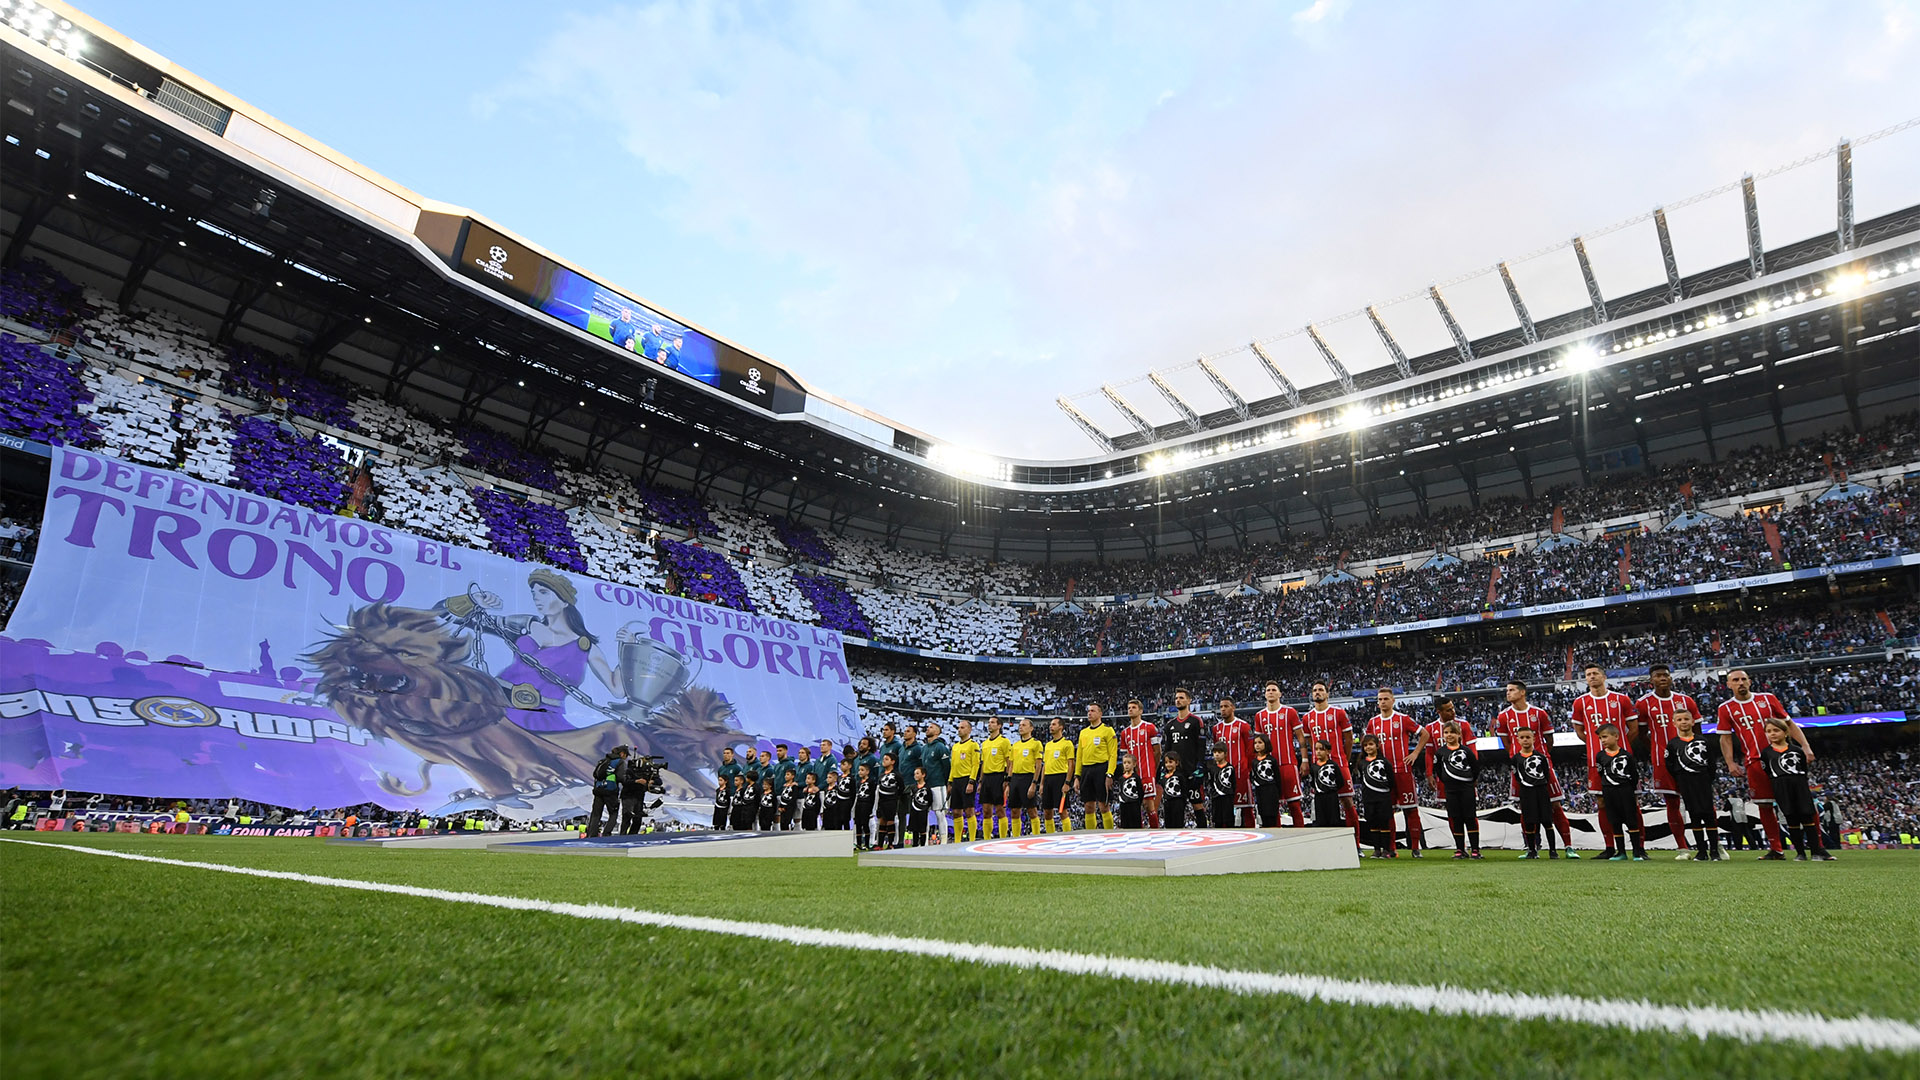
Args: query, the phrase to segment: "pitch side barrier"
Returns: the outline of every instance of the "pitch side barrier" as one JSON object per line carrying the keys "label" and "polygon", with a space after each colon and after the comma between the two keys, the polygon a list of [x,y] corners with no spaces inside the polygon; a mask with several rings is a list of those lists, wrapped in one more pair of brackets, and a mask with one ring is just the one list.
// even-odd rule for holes
{"label": "pitch side barrier", "polygon": [[1039,667],[1065,667],[1131,663],[1237,653],[1273,648],[1415,632],[1498,621],[1602,609],[1616,606],[1774,586],[1802,581],[1920,565],[1920,551],[1880,559],[1852,561],[1697,584],[1464,615],[1282,637],[1244,643],[1102,657],[1029,657],[965,654],[919,648],[843,635],[845,644],[922,657],[968,662]]}
{"label": "pitch side barrier", "polygon": [[[331,818],[300,824],[258,822],[247,824],[230,823],[220,815],[196,814],[181,823],[171,813],[134,811],[90,811],[83,808],[54,811],[46,808],[33,808],[29,816],[18,824],[34,831],[281,837],[349,836],[376,837],[429,834],[432,830],[359,822],[350,833],[343,818]],[[46,790],[26,787],[21,790]]]}

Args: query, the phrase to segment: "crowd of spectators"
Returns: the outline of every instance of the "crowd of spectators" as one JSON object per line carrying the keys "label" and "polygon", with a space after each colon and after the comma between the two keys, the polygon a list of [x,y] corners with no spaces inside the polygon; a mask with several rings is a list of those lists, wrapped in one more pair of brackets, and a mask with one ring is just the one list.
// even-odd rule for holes
{"label": "crowd of spectators", "polygon": [[[1920,515],[1904,482],[1860,490],[1854,496],[1807,503],[1775,517],[1698,515],[1679,527],[1633,533],[1604,540],[1536,548],[1497,559],[1436,558],[1419,567],[1361,578],[1337,572],[1315,584],[1277,593],[1243,589],[1131,605],[1042,613],[1029,618],[1021,649],[1034,656],[1127,655],[1264,640],[1644,592],[1846,560],[1879,558],[1920,550]],[[1782,551],[1776,559],[1767,533],[1776,530]]]}
{"label": "crowd of spectators", "polygon": [[1832,804],[1845,827],[1883,833],[1920,835],[1920,763],[1911,749],[1898,748],[1877,750],[1843,750],[1820,752],[1813,768],[1822,781],[1824,798]]}
{"label": "crowd of spectators", "polygon": [[[1484,498],[1477,507],[1436,508],[1428,517],[1390,519],[1336,530],[1332,533],[1234,549],[1162,555],[1154,561],[1062,562],[1034,568],[1034,584],[1044,595],[1063,596],[1070,581],[1081,596],[1137,596],[1341,566],[1345,562],[1461,550],[1551,529],[1556,507],[1565,526],[1656,516],[1668,519],[1708,499],[1740,496],[1920,460],[1920,426],[1912,413],[1885,419],[1861,433],[1838,432],[1807,439],[1783,449],[1755,448],[1734,452],[1717,462],[1690,462],[1648,470],[1603,475],[1553,489],[1533,500],[1510,497]],[[1816,556],[1794,556],[1805,566],[1821,561]]]}
{"label": "crowd of spectators", "polygon": [[[1401,694],[1483,694],[1495,711],[1505,682],[1516,677],[1569,704],[1579,690],[1579,671],[1586,663],[1598,663],[1618,678],[1639,678],[1656,661],[1684,670],[1850,657],[1885,658],[1892,642],[1912,643],[1920,633],[1920,603],[1908,601],[1882,609],[1812,610],[1737,620],[1738,629],[1638,629],[1603,634],[1575,630],[1540,641],[1463,645],[1356,660],[1309,660],[1223,657],[1203,676],[1184,676],[1181,681],[1208,707],[1225,698],[1256,709],[1265,680],[1277,678],[1288,701],[1301,704],[1312,681],[1325,680],[1335,698],[1367,699],[1383,684]],[[881,653],[862,653],[854,658],[852,671],[858,696],[865,707],[961,712],[1071,713],[1091,699],[1117,704],[1138,697],[1150,711],[1171,709],[1174,677],[1154,673],[1136,674],[1127,666],[1047,669],[1051,677],[1036,677],[1031,671],[889,659]],[[1771,669],[1772,689],[1804,715],[1904,708],[1920,697],[1911,662]]]}
{"label": "crowd of spectators", "polygon": [[833,578],[796,573],[792,578],[807,597],[818,614],[818,623],[824,627],[865,638],[873,636],[871,626],[856,602],[843,585]]}
{"label": "crowd of spectators", "polygon": [[0,504],[0,558],[29,563],[34,559],[38,545],[39,515],[16,511],[10,506]]}
{"label": "crowd of spectators", "polygon": [[310,435],[265,417],[249,416],[233,421],[230,447],[232,478],[235,485],[259,495],[330,514],[343,510],[349,493],[345,460],[336,446],[317,435]]}
{"label": "crowd of spectators", "polygon": [[482,521],[486,524],[488,541],[494,550],[518,560],[536,560],[576,572],[585,573],[586,565],[566,513],[556,506],[519,497],[502,489],[475,487],[471,493],[471,500]]}
{"label": "crowd of spectators", "polygon": [[755,611],[739,572],[730,560],[712,549],[694,544],[662,539],[657,546],[662,565],[668,575],[668,587],[677,594],[745,611]]}

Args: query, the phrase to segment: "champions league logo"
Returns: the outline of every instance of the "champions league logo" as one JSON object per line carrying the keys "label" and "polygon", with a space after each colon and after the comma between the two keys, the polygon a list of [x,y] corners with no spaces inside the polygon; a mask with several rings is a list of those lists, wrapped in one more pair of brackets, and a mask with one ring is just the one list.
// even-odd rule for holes
{"label": "champions league logo", "polygon": [[747,379],[740,380],[740,384],[746,392],[756,395],[763,395],[767,392],[761,385],[763,376],[759,368],[753,367],[748,370]]}
{"label": "champions league logo", "polygon": [[1118,832],[1088,832],[1013,838],[973,844],[967,850],[973,854],[1003,856],[1034,855],[1054,855],[1065,856],[1178,854],[1263,840],[1263,834],[1250,830],[1150,830]]}
{"label": "champions league logo", "polygon": [[474,263],[482,272],[502,282],[512,282],[515,276],[504,268],[510,253],[497,243],[489,248],[486,259],[475,259]]}

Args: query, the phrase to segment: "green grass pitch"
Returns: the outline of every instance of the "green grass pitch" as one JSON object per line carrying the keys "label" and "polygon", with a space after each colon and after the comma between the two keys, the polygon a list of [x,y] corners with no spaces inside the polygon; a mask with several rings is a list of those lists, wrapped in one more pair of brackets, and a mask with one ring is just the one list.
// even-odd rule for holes
{"label": "green grass pitch", "polygon": [[[0,844],[0,1072],[9,1078],[157,1077],[934,1076],[1595,1076],[1920,1076],[1920,1057],[1632,1033],[1574,1023],[1469,1019],[760,941],[344,890]],[[1920,857],[1910,852],[1847,853],[1839,864],[1523,863],[1497,852],[1482,864],[1405,860],[1355,871],[1164,879],[859,868],[850,860],[655,860],[370,849],[299,840],[112,836],[62,840],[144,854],[456,890],[810,926],[1211,964],[1228,968],[1684,1004],[1920,1020]]]}

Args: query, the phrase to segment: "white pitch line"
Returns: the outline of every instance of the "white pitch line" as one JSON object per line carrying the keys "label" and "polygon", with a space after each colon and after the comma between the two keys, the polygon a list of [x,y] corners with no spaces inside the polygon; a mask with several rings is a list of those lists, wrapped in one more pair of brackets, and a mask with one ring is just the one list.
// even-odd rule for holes
{"label": "white pitch line", "polygon": [[1358,1006],[1409,1009],[1436,1015],[1578,1023],[1597,1027],[1729,1038],[1750,1043],[1777,1042],[1820,1048],[1859,1049],[1911,1053],[1920,1050],[1920,1024],[1868,1015],[1840,1019],[1812,1013],[1656,1004],[1652,1002],[1521,993],[1227,969],[1163,961],[723,919],[466,892],[157,857],[99,848],[0,837],[2,842],[133,861],[363,891],[810,946],[924,956],[961,962],[1219,990],[1252,996],[1280,996]]}

